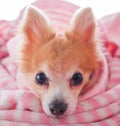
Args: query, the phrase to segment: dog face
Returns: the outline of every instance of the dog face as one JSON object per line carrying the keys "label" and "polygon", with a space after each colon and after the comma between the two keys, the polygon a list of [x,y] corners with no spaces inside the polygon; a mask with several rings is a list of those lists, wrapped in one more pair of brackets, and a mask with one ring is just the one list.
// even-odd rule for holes
{"label": "dog face", "polygon": [[43,13],[39,10],[34,7],[29,7],[25,15],[25,18],[22,25],[22,34],[24,35],[24,39],[23,43],[21,47],[20,57],[18,67],[19,65],[19,70],[27,81],[28,82],[28,86],[37,97],[41,100],[44,112],[48,115],[58,117],[68,114],[74,113],[80,95],[81,95],[82,90],[89,85],[90,78],[93,72],[99,65],[100,59],[100,55],[98,54],[98,50],[95,34],[95,25],[93,15],[90,8],[86,8],[81,11],[80,10],[75,13],[73,17],[69,28],[61,35],[55,33],[50,24],[49,21]]}

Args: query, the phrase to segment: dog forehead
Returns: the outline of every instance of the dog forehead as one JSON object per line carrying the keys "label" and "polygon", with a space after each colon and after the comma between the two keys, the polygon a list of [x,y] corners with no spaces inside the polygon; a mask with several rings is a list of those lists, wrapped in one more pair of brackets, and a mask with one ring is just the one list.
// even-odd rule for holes
{"label": "dog forehead", "polygon": [[75,53],[72,52],[73,48],[71,42],[67,41],[67,40],[65,41],[64,39],[60,38],[61,39],[54,40],[52,44],[49,52],[50,52],[48,55],[48,60],[49,66],[50,68],[55,70],[57,71],[61,71],[67,69],[68,69],[69,65],[71,65],[71,62],[73,62],[73,58],[76,58],[74,57]]}
{"label": "dog forehead", "polygon": [[63,55],[64,56],[66,52],[71,51],[69,49],[71,45],[71,42],[68,40],[63,36],[58,36],[54,38],[51,43],[51,49],[50,47],[51,50],[50,51],[54,53],[57,57],[59,57]]}
{"label": "dog forehead", "polygon": [[68,66],[70,67],[65,70],[65,68],[60,68],[62,67],[58,65],[60,64],[56,65],[52,64],[54,65],[52,65],[47,62],[45,62],[41,64],[43,65],[40,66],[40,68],[44,73],[45,71],[45,74],[53,80],[54,79],[59,82],[61,82],[59,83],[63,82],[63,78],[67,78],[66,79],[70,78],[73,74],[78,68],[76,67],[79,67],[74,65]]}
{"label": "dog forehead", "polygon": [[61,37],[57,37],[50,42],[49,41],[42,50],[44,50],[40,53],[42,53],[43,61],[45,63],[47,63],[47,67],[48,66],[50,70],[57,72],[64,72],[71,67],[71,65],[74,59],[72,58],[76,58],[72,55],[74,55],[72,51],[73,51],[72,43],[68,40],[60,36]]}

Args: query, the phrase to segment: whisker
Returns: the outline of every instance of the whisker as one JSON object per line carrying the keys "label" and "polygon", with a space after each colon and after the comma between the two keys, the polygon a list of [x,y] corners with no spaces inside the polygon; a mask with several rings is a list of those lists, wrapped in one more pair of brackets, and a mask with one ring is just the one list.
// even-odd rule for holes
{"label": "whisker", "polygon": [[33,105],[26,109],[27,110],[29,111],[40,112],[42,111],[42,107],[40,103],[38,104]]}

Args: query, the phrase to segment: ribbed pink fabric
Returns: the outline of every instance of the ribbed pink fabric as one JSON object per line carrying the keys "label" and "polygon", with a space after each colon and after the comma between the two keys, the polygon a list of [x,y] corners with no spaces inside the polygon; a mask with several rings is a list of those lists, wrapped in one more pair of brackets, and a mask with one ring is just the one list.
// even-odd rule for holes
{"label": "ribbed pink fabric", "polygon": [[[17,43],[18,38],[14,38],[10,41],[8,45],[10,56],[9,55],[6,47],[7,41],[13,37],[16,30],[16,25],[19,25],[20,20],[23,14],[22,12],[17,20],[12,22],[4,21],[0,21],[0,126],[56,126],[54,125],[61,126],[103,126],[120,126],[120,45],[119,47],[120,41],[120,35],[119,37],[120,29],[120,13],[113,14],[105,17],[99,20],[98,21],[98,26],[101,31],[101,37],[104,43],[106,50],[106,54],[101,65],[102,69],[99,78],[99,80],[93,88],[87,92],[85,96],[81,97],[77,106],[76,110],[73,114],[60,119],[49,117],[43,112],[41,105],[40,100],[35,97],[29,90],[19,90],[17,84],[17,71],[15,63],[12,61],[16,58],[15,51],[15,46]],[[78,7],[72,4],[63,1],[57,0],[53,0],[53,2],[46,0],[40,0],[36,2],[35,1],[34,5],[44,10],[48,14],[57,30],[62,31],[67,25],[74,12]]]}

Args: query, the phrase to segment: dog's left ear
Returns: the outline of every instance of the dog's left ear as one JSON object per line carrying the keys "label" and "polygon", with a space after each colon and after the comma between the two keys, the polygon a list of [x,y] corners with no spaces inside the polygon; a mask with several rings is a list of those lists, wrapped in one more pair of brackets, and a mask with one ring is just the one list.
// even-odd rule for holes
{"label": "dog's left ear", "polygon": [[32,43],[39,42],[39,44],[43,44],[41,43],[49,40],[54,36],[53,28],[52,30],[50,23],[50,22],[47,16],[40,10],[36,7],[32,6],[30,6],[26,9],[26,13],[25,13],[21,28],[21,29],[25,36],[28,40],[28,42],[32,44]]}
{"label": "dog's left ear", "polygon": [[86,41],[90,41],[94,35],[95,29],[95,23],[93,14],[91,8],[87,7],[88,8],[81,9],[77,11],[76,12],[73,16],[72,20],[71,21],[70,27],[68,31],[67,33],[66,31],[66,36],[71,39],[75,41],[76,40]]}

